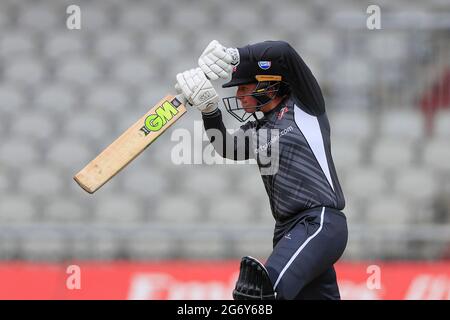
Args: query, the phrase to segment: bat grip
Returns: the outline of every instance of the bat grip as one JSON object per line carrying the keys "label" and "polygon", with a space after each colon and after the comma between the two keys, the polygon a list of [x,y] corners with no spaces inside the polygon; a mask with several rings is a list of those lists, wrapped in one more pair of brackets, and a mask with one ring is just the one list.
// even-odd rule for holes
{"label": "bat grip", "polygon": [[181,103],[185,105],[185,104],[189,103],[188,102],[186,98],[183,94],[179,94],[175,96]]}
{"label": "bat grip", "polygon": [[[179,94],[175,96],[181,103],[185,105],[187,104],[191,106],[192,106],[188,101],[185,96],[181,93],[182,94]],[[205,73],[205,77],[209,80],[212,80],[206,75]]]}

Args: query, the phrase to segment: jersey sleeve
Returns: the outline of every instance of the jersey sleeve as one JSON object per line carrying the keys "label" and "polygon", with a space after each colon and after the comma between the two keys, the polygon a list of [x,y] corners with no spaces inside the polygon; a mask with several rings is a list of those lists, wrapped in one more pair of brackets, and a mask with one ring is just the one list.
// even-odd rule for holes
{"label": "jersey sleeve", "polygon": [[249,50],[246,52],[250,59],[254,59],[257,61],[277,61],[283,71],[284,81],[289,84],[294,100],[301,103],[300,107],[310,114],[317,116],[325,112],[325,102],[319,85],[317,81],[309,68],[300,56],[289,43],[282,41],[266,41],[240,48],[237,50]]}
{"label": "jersey sleeve", "polygon": [[253,157],[252,146],[252,140],[251,138],[253,123],[250,121],[237,130],[233,134],[229,134],[223,123],[221,111],[217,108],[212,114],[202,114],[205,130],[208,137],[215,150],[220,156],[237,161],[246,160]]}

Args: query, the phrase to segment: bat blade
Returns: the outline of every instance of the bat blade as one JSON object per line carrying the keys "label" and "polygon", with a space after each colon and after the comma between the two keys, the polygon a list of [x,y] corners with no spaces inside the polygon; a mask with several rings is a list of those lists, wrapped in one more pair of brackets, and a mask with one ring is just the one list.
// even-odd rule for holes
{"label": "bat blade", "polygon": [[161,100],[136,122],[123,133],[80,171],[72,178],[86,191],[92,194],[124,168],[184,114],[186,113],[186,109],[183,103],[176,97],[172,95],[168,95]]}

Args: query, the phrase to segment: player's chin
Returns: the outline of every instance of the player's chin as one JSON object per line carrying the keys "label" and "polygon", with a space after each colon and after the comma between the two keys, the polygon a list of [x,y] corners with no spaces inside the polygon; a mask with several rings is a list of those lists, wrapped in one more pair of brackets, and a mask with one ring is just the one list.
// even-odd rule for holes
{"label": "player's chin", "polygon": [[253,113],[255,112],[255,108],[253,107],[243,107],[245,111],[245,112],[249,113]]}

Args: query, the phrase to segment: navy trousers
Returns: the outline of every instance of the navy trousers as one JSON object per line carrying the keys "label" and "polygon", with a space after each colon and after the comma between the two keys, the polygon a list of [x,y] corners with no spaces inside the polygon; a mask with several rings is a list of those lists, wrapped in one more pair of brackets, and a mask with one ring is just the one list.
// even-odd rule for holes
{"label": "navy trousers", "polygon": [[277,293],[277,299],[299,300],[341,299],[333,265],[342,255],[346,247],[348,236],[346,217],[341,211],[335,209],[323,207],[319,207],[307,211],[287,229],[284,235],[276,244],[271,254],[265,264],[274,288]]}

